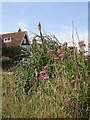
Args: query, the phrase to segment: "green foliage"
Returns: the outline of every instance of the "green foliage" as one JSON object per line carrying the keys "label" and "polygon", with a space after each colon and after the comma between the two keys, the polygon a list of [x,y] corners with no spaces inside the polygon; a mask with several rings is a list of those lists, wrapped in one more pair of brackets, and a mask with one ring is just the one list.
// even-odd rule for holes
{"label": "green foliage", "polygon": [[20,55],[21,53],[22,48],[20,47],[2,47],[2,56],[13,58],[16,56]]}
{"label": "green foliage", "polygon": [[26,51],[27,49],[20,47],[3,47],[2,50],[2,60],[1,58],[2,62],[2,68],[3,70],[7,70],[11,69],[19,63],[22,59],[28,55],[28,52],[26,55]]}
{"label": "green foliage", "polygon": [[[85,49],[79,49],[83,51],[78,51],[77,47],[75,45],[68,48],[68,44],[60,44],[56,38],[55,37],[53,38],[49,36],[48,35],[44,36],[40,32],[40,36],[35,36],[33,40],[32,48],[26,51],[29,55],[21,61],[16,68],[14,72],[13,80],[9,81],[7,85],[4,85],[4,98],[7,98],[11,94],[14,98],[9,100],[13,102],[10,102],[10,107],[6,107],[9,102],[5,105],[6,111],[3,110],[3,116],[13,117],[17,116],[18,117],[25,117],[32,118],[30,117],[41,118],[61,118],[59,117],[66,118],[88,118],[90,113],[90,87],[89,89],[90,82],[89,80],[90,78],[88,70],[88,62],[85,55],[84,50]],[[44,71],[48,70],[47,71],[44,75],[39,73],[44,70]],[[38,43],[36,39],[37,37],[40,42],[44,42],[42,43]],[[13,109],[15,110],[12,113],[8,113]],[[46,52],[51,49],[54,52]],[[45,70],[44,66],[48,66],[47,70],[46,68]],[[57,52],[58,48],[60,51],[60,53]],[[44,79],[45,77],[46,75],[48,79]],[[6,99],[3,99],[3,103],[4,103]],[[15,79],[15,84],[13,84],[13,83]]]}
{"label": "green foliage", "polygon": [[[31,85],[28,84],[30,80],[33,84],[32,85],[35,91],[37,90],[37,88],[40,84],[40,75],[39,73],[42,68],[43,70],[43,66],[45,66],[48,62],[50,58],[51,57],[47,54],[47,50],[51,48],[53,48],[54,44],[56,47],[59,47],[59,44],[57,42],[53,41],[50,39],[46,40],[46,36],[42,38],[44,39],[44,41],[45,45],[44,43],[44,48],[41,47],[41,48],[38,47],[38,43],[36,43],[36,46],[31,48],[26,51],[28,53],[28,57],[26,58],[22,61],[21,61],[16,70],[17,78],[18,79],[20,79],[22,81],[25,88],[25,91],[28,92],[31,86]],[[40,36],[38,39],[41,40]]]}
{"label": "green foliage", "polygon": [[2,63],[2,69],[7,70],[9,68],[10,68],[11,65],[13,61],[11,58],[7,57],[5,57],[3,56],[1,60],[0,58],[0,62]]}

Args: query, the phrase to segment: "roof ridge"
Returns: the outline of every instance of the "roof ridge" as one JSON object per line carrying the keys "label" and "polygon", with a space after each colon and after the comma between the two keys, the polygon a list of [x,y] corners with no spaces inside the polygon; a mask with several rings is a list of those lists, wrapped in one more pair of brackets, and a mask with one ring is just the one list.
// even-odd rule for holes
{"label": "roof ridge", "polygon": [[0,34],[1,35],[6,35],[10,34],[19,33],[28,32],[26,31],[19,31],[21,32],[16,31],[18,32],[6,33]]}

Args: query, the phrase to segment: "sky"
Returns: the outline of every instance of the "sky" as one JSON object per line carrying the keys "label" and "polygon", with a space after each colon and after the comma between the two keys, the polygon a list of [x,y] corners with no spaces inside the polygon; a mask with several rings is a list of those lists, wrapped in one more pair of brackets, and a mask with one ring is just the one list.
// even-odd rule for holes
{"label": "sky", "polygon": [[[39,21],[47,34],[54,35],[62,42],[67,41],[71,41],[72,31],[72,19],[74,24],[74,28],[75,30],[77,28],[78,33],[81,40],[85,40],[86,44],[88,43],[88,2],[3,2],[2,4],[2,8],[0,11],[2,10],[2,12],[0,12],[1,15],[2,13],[2,22],[0,22],[1,25],[0,26],[2,25],[2,30],[0,30],[0,33],[16,32],[19,29],[17,28],[21,28],[23,30],[27,30],[30,37],[32,36],[32,35],[31,31],[37,34],[39,34],[39,33],[37,26]],[[76,44],[78,40],[77,41],[76,33],[75,33],[74,34]],[[74,30],[74,32],[76,31]]]}

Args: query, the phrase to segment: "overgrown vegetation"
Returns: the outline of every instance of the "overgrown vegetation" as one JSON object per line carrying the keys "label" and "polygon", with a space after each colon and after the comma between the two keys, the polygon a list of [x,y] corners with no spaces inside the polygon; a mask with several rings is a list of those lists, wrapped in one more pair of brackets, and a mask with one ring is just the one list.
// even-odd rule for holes
{"label": "overgrown vegetation", "polygon": [[[33,40],[33,44],[31,49],[27,51],[29,56],[20,62],[16,68],[13,73],[13,75],[3,75],[3,112],[2,116],[4,117],[13,118],[62,118],[88,118],[90,114],[90,80],[89,82],[90,76],[88,66],[88,61],[86,57],[84,48],[86,44],[82,41],[79,42],[79,52],[78,49],[73,42],[73,46],[68,46],[68,43],[64,42],[63,44],[59,43],[56,37],[52,37],[48,35],[42,35],[41,31],[41,27],[39,24],[38,28],[39,26],[40,35],[34,37]],[[40,42],[37,42],[37,38],[38,40]]]}
{"label": "overgrown vegetation", "polygon": [[1,58],[2,62],[2,68],[4,71],[9,70],[11,69],[19,63],[23,58],[27,56],[26,53],[26,49],[22,47],[17,46],[19,47],[15,47],[11,46],[13,47],[2,47],[2,60]]}

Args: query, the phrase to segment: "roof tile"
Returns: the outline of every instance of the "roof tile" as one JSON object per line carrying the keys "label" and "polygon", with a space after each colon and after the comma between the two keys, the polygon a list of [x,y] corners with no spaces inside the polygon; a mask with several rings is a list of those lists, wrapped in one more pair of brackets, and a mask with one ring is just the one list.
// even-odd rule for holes
{"label": "roof tile", "polygon": [[[5,34],[1,34],[0,37],[0,43],[3,43],[1,44],[8,47],[11,46],[20,46],[21,43],[26,33],[27,35],[27,32],[25,31],[20,31],[22,32],[17,32]],[[3,39],[5,38],[9,38],[10,36],[12,40],[10,41],[12,42],[4,42]]]}

